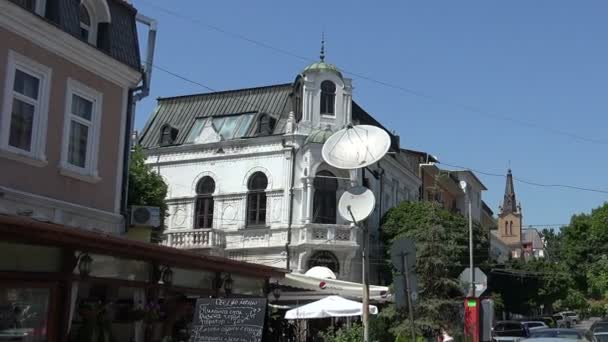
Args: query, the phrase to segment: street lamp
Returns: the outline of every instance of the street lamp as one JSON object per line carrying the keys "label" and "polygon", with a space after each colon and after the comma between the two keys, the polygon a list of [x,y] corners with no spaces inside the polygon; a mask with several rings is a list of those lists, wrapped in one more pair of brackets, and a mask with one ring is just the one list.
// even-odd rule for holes
{"label": "street lamp", "polygon": [[460,181],[459,183],[460,187],[464,193],[467,201],[468,207],[469,236],[469,258],[470,280],[470,284],[468,296],[471,297],[475,297],[475,276],[473,256],[473,235],[472,212],[472,203],[471,199],[470,192],[467,192],[468,186],[467,181]]}
{"label": "street lamp", "polygon": [[79,272],[81,276],[86,277],[91,273],[92,258],[87,254],[89,253],[82,253],[78,258],[78,266]]}
{"label": "street lamp", "polygon": [[224,289],[226,296],[230,296],[232,292],[233,281],[230,274],[227,274],[227,275],[224,280]]}
{"label": "street lamp", "polygon": [[278,301],[281,295],[281,291],[280,286],[278,282],[278,280],[275,285],[273,287],[272,292],[275,299],[275,302],[279,302]]}
{"label": "street lamp", "polygon": [[164,285],[169,286],[172,284],[173,278],[173,272],[169,266],[165,266],[162,270],[162,280]]}

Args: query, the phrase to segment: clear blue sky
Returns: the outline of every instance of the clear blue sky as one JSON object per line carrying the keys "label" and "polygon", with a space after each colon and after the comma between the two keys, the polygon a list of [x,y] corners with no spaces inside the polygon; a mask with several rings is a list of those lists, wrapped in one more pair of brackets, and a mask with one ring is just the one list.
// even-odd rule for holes
{"label": "clear blue sky", "polygon": [[[209,28],[204,25],[211,25],[311,59],[318,59],[321,30],[326,32],[327,60],[346,70],[427,95],[422,97],[352,76],[355,100],[386,126],[400,133],[402,147],[426,151],[435,155],[443,162],[504,175],[509,162],[516,177],[547,184],[559,183],[608,190],[608,1],[515,0],[507,1],[327,1],[188,1],[134,0],[134,5],[143,13],[158,20],[159,28],[155,64],[215,89],[221,90],[291,82],[307,62]],[[572,214],[589,211],[608,200],[608,194],[532,186],[516,182],[515,187],[524,212],[524,224],[552,224],[568,222]],[[151,96],[138,106],[136,128],[142,128],[160,97],[203,92],[207,90],[155,69]],[[504,178],[478,174],[489,190],[484,194],[484,199],[496,213],[504,191]],[[601,141],[594,144],[553,132],[559,130]],[[194,21],[169,14],[160,8],[170,10]],[[482,111],[471,111],[458,104],[472,106]],[[515,122],[533,123],[536,127]]]}

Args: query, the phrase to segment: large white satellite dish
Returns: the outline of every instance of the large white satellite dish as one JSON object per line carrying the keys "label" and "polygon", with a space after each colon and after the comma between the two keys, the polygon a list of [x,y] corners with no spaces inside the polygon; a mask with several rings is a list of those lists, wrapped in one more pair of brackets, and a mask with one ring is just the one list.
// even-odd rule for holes
{"label": "large white satellite dish", "polygon": [[355,169],[364,167],[372,164],[381,159],[389,150],[391,143],[390,137],[386,131],[376,126],[364,125],[359,125],[355,126],[350,126],[338,131],[328,138],[324,144],[322,150],[323,159],[330,165],[336,168],[343,169]]}
{"label": "large white satellite dish", "polygon": [[357,186],[349,189],[342,195],[339,201],[338,208],[339,213],[346,221],[353,222],[354,217],[354,223],[364,220],[372,214],[375,204],[375,197],[372,191],[362,186]]}

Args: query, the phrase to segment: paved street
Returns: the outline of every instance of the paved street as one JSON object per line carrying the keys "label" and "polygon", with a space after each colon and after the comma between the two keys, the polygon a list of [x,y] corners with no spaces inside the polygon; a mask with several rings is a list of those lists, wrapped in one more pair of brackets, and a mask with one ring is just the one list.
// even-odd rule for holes
{"label": "paved street", "polygon": [[577,329],[586,330],[588,330],[595,321],[599,320],[599,318],[589,318],[589,319],[582,321],[574,327]]}

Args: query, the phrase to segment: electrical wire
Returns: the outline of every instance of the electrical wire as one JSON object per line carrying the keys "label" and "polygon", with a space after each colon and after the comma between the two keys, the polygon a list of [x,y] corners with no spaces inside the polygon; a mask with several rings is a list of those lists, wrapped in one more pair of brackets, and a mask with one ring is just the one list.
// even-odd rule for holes
{"label": "electrical wire", "polygon": [[[604,194],[608,194],[608,190],[591,188],[565,184],[544,184],[539,182],[535,182],[526,180],[513,176],[513,179],[519,182],[524,184],[531,185],[539,187],[554,188],[562,188],[590,192],[600,193]],[[443,162],[437,162],[439,164],[460,169],[470,171],[484,175],[495,177],[499,177],[503,178],[507,177],[503,174],[493,173],[458,165],[451,164]]]}
{"label": "electrical wire", "polygon": [[[513,179],[521,183],[538,187],[553,188],[563,188],[565,189],[608,194],[608,190],[590,188],[565,184],[544,184],[539,182],[527,180],[514,176]],[[488,176],[505,178],[506,176],[503,174],[489,172],[471,168],[464,166],[452,164],[444,162],[436,162],[439,164],[455,168],[474,172]],[[168,74],[185,81],[202,87],[211,91],[216,91],[215,89],[199,82],[188,78],[156,65],[152,66]],[[236,99],[244,102],[255,108],[257,106],[246,100],[242,99]],[[278,116],[283,115],[282,113],[270,113]],[[543,225],[535,225],[539,227]]]}
{"label": "electrical wire", "polygon": [[[357,78],[405,93],[429,101],[460,108],[466,111],[480,116],[486,118],[509,122],[518,125],[545,131],[551,134],[565,136],[577,141],[602,145],[608,145],[608,141],[582,136],[574,133],[549,127],[515,118],[508,116],[490,112],[468,104],[462,103],[432,95],[400,85],[376,79],[372,77],[366,76],[360,73],[342,69],[343,73],[351,75]],[[246,36],[242,34],[227,30],[218,26],[209,24],[201,20],[181,14],[172,10],[159,6],[147,0],[140,0],[150,7],[170,15],[223,34],[281,54],[307,62],[317,62],[315,60],[272,45]]]}

